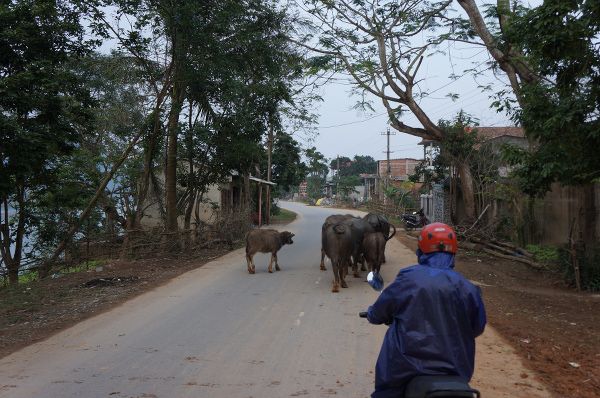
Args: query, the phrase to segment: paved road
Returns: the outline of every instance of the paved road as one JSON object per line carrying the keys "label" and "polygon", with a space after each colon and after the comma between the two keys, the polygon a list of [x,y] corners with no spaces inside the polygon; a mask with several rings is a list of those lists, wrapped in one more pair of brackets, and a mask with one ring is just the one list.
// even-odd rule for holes
{"label": "paved road", "polygon": [[[0,397],[88,398],[101,397],[217,397],[240,398],[327,397],[364,398],[370,394],[374,376],[372,371],[385,330],[384,326],[373,326],[356,316],[378,297],[362,279],[348,278],[349,287],[336,294],[331,293],[332,272],[329,263],[327,272],[319,271],[320,226],[326,216],[339,211],[283,202],[282,206],[301,214],[296,221],[284,228],[295,233],[294,244],[283,248],[279,255],[282,272],[267,274],[268,255],[255,256],[257,275],[247,274],[243,248],[184,275],[161,287],[138,297],[111,311],[85,321],[43,342],[33,345],[0,360]],[[520,361],[490,329],[479,346],[478,361],[485,366],[476,373],[476,384],[486,392],[486,397],[547,396],[530,378],[533,387],[514,386],[513,381],[519,383]],[[399,268],[414,261],[414,254],[394,239],[388,243],[387,262],[381,270],[385,280],[391,280]]]}

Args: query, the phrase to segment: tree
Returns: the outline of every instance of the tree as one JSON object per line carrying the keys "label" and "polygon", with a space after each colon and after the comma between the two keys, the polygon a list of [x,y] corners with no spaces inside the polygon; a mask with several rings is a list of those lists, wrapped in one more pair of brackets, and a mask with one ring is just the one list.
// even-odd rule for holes
{"label": "tree", "polygon": [[377,163],[373,157],[369,156],[365,156],[355,155],[352,161],[349,172],[350,175],[358,176],[361,174],[377,174]]}
{"label": "tree", "polygon": [[483,18],[473,0],[458,0],[460,4],[467,13],[473,29],[507,76],[519,107],[515,107],[508,101],[498,101],[499,108],[508,111],[516,122],[521,123],[534,147],[528,151],[513,148],[506,151],[507,160],[512,164],[523,191],[533,197],[543,196],[554,182],[582,187],[586,201],[580,221],[587,250],[596,244],[596,200],[592,183],[600,178],[600,161],[595,153],[600,141],[600,52],[598,46],[598,36],[600,32],[600,6],[596,0],[577,0],[571,1],[549,0],[537,7],[531,9],[515,5],[512,10],[507,0],[498,0],[496,9],[487,20]]}
{"label": "tree", "polygon": [[274,194],[280,194],[291,191],[292,187],[297,187],[304,179],[307,173],[307,166],[301,160],[301,149],[299,143],[290,135],[282,132],[276,135],[273,150],[273,181],[277,183]]}
{"label": "tree", "polygon": [[[165,83],[159,99],[168,91],[167,118],[161,118],[161,101],[157,101],[154,113],[154,130],[148,138],[142,188],[140,192],[135,220],[138,224],[150,170],[151,156],[155,151],[160,122],[164,122],[166,131],[165,204],[165,228],[172,233],[177,229],[177,219],[182,209],[176,182],[181,180],[177,167],[182,159],[191,160],[180,152],[183,147],[179,142],[185,130],[187,139],[206,128],[222,137],[226,133],[229,142],[237,139],[235,153],[242,173],[246,173],[256,161],[256,147],[270,122],[277,121],[278,105],[284,101],[292,102],[290,86],[301,71],[298,67],[299,59],[286,41],[286,15],[271,1],[213,1],[201,3],[185,0],[175,2],[142,0],[129,1],[119,0],[99,0],[97,5],[91,8],[95,21],[103,21],[94,25],[104,37],[115,36],[123,47],[144,65],[153,65],[151,59],[153,51],[159,52],[166,42],[166,52],[162,55],[168,60],[162,70],[148,70],[148,77],[162,76]],[[101,4],[116,6],[118,18],[132,17],[137,22],[127,29],[109,23]],[[187,115],[188,123],[183,123],[182,118],[186,101],[190,106]],[[192,127],[197,124],[205,126],[198,130]],[[249,149],[253,156],[244,156]]]}
{"label": "tree", "polygon": [[[329,164],[329,168],[336,171],[336,176],[348,175],[350,167],[352,162],[350,158],[346,156],[338,156],[332,159]],[[339,165],[339,170],[337,169]]]}
{"label": "tree", "polygon": [[584,0],[570,1],[550,0],[532,9],[516,5],[513,10],[507,0],[498,0],[497,7],[490,10],[488,19],[484,18],[473,0],[457,0],[469,17],[470,26],[507,76],[519,106],[515,107],[506,101],[496,102],[501,110],[507,110],[517,123],[522,124],[528,137],[536,144],[535,151],[512,151],[509,158],[519,169],[518,174],[522,179],[524,191],[531,195],[541,195],[548,190],[552,182],[558,181],[564,184],[585,184],[599,177],[600,163],[591,151],[598,145],[600,138],[598,132],[600,95],[600,58],[597,41],[600,30],[599,24],[600,6],[597,2]]}
{"label": "tree", "polygon": [[[444,20],[446,12],[452,1],[450,0],[435,3],[400,0],[381,3],[377,1],[362,1],[356,2],[312,0],[306,10],[318,21],[312,24],[313,33],[295,41],[299,45],[307,48],[314,53],[313,63],[321,68],[348,74],[357,90],[374,95],[386,108],[391,126],[401,132],[435,141],[443,141],[447,136],[447,132],[432,120],[419,104],[419,98],[427,94],[419,91],[417,75],[425,56],[431,53],[439,43],[444,41],[447,37],[432,31],[441,24],[437,20]],[[467,217],[475,218],[475,207],[472,176],[466,161],[457,165],[463,190]],[[400,119],[407,109],[416,117],[421,126],[409,126]],[[316,45],[306,44],[317,41]]]}
{"label": "tree", "polygon": [[[8,269],[10,283],[17,283],[23,252],[23,240],[30,221],[29,202],[30,196],[55,177],[62,158],[70,154],[79,144],[93,118],[89,110],[92,102],[84,81],[71,67],[72,60],[90,51],[91,43],[85,40],[78,10],[70,2],[50,0],[26,1],[3,3],[0,7],[0,126],[0,191],[2,229],[0,236],[0,249],[2,258]],[[15,210],[14,218],[9,217],[9,207]]]}
{"label": "tree", "polygon": [[360,185],[360,181],[359,177],[355,176],[342,176],[338,179],[337,190],[337,194],[345,198],[349,196],[349,195],[353,193],[358,193],[355,189],[356,186]]}
{"label": "tree", "polygon": [[307,166],[308,170],[307,183],[307,192],[308,196],[314,199],[321,197],[323,194],[323,188],[329,169],[327,164],[327,160],[324,155],[317,151],[315,146],[310,148],[306,149],[305,154],[308,160]]}
{"label": "tree", "polygon": [[566,185],[579,185],[600,179],[600,160],[596,153],[600,143],[600,54],[597,38],[600,33],[600,5],[592,1],[563,2],[553,0],[531,10],[523,9],[518,10],[506,32],[507,40],[522,49],[532,70],[544,79],[532,82],[524,82],[519,89],[521,108],[513,113],[514,118],[523,125],[529,138],[536,143],[535,151],[512,151],[511,158],[526,193],[539,196],[549,190],[551,182],[557,181]]}

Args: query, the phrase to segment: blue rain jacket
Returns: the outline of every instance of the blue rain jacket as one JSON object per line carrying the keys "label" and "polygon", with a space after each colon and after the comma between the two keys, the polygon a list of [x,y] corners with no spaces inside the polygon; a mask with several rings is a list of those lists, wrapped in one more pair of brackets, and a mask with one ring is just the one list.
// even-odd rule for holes
{"label": "blue rain jacket", "polygon": [[371,398],[396,398],[402,396],[406,385],[416,375],[460,375],[467,381],[471,379],[474,370],[475,338],[483,332],[486,322],[486,315],[479,287],[475,286],[454,270],[454,254],[440,252],[425,254],[417,250],[419,264],[401,270],[394,281],[381,294],[377,300],[368,310],[368,320],[374,324],[391,324],[387,332],[376,364],[375,389]]}

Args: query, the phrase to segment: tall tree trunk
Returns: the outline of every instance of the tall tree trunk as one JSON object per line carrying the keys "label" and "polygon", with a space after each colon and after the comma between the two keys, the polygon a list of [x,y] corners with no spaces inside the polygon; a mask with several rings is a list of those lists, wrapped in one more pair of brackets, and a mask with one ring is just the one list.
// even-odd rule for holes
{"label": "tall tree trunk", "polygon": [[586,257],[591,261],[594,250],[599,245],[597,236],[596,235],[596,227],[599,220],[597,208],[596,210],[595,184],[591,183],[585,185],[581,188],[583,192],[582,217],[580,225],[581,225],[584,248]]}
{"label": "tall tree trunk", "polygon": [[460,179],[461,188],[462,194],[465,210],[467,220],[474,220],[476,217],[476,213],[474,193],[474,186],[473,179],[468,163],[464,162],[460,162],[457,166],[458,172]]}
{"label": "tall tree trunk", "polygon": [[[273,125],[272,120],[269,127],[268,142],[268,154],[267,177],[267,181],[271,182],[272,172],[272,157],[273,135]],[[270,224],[271,206],[271,186],[267,183],[266,190],[266,225]]]}
{"label": "tall tree trunk", "polygon": [[14,285],[18,284],[18,278],[21,265],[24,233],[25,231],[25,191],[24,184],[17,184],[16,191],[16,198],[18,209],[18,218],[14,244],[14,254],[11,254],[11,236],[9,223],[8,208],[8,198],[4,196],[2,205],[4,206],[4,222],[0,224],[2,237],[0,243],[2,244],[1,251],[2,258],[7,268],[9,284]]}
{"label": "tall tree trunk", "polygon": [[152,171],[152,165],[159,136],[161,132],[161,107],[166,97],[171,85],[172,62],[168,67],[165,73],[166,79],[160,91],[156,91],[157,94],[155,106],[152,115],[153,121],[152,130],[148,136],[144,150],[144,158],[142,175],[140,180],[137,185],[138,189],[134,213],[127,225],[127,228],[121,249],[121,257],[124,258],[129,255],[131,242],[134,231],[140,230],[150,186],[150,179]]}
{"label": "tall tree trunk", "polygon": [[190,227],[191,223],[191,218],[197,194],[197,190],[194,186],[194,161],[193,134],[194,124],[192,115],[193,109],[193,103],[191,100],[189,103],[188,126],[186,138],[188,169],[188,178],[187,185],[189,192],[189,196],[187,205],[185,209],[184,224],[184,229],[186,231],[186,246],[189,247],[191,243],[192,232]]}
{"label": "tall tree trunk", "polygon": [[243,176],[244,182],[244,186],[243,203],[246,210],[248,210],[250,205],[251,200],[250,197],[250,185],[249,172],[247,171]]}
{"label": "tall tree trunk", "polygon": [[177,158],[178,127],[179,117],[181,113],[185,91],[180,79],[176,76],[171,95],[172,101],[168,120],[167,131],[168,140],[167,155],[167,160],[165,174],[166,223],[166,231],[171,234],[176,233],[178,229],[177,218],[178,218],[176,190],[177,184],[176,180]]}
{"label": "tall tree trunk", "polygon": [[138,185],[139,189],[136,205],[134,221],[133,222],[132,228],[139,229],[143,215],[144,207],[148,194],[150,183],[150,178],[155,151],[157,144],[158,138],[161,132],[161,124],[160,120],[161,114],[160,107],[167,93],[163,92],[157,101],[153,114],[153,125],[152,130],[148,137],[146,145],[144,149],[144,160],[142,176]]}
{"label": "tall tree trunk", "polygon": [[[516,84],[517,77],[522,81],[529,83],[538,82],[539,78],[526,63],[523,55],[512,49],[509,44],[508,53],[500,49],[496,40],[487,27],[475,1],[476,0],[458,0],[459,5],[463,8],[469,17],[472,26],[477,34],[486,46],[489,53],[498,63],[501,69],[506,72],[510,79],[513,90],[518,96],[519,87],[513,85],[513,79]],[[505,1],[499,0],[498,4],[500,7],[502,18],[500,22],[506,24],[506,14]]]}

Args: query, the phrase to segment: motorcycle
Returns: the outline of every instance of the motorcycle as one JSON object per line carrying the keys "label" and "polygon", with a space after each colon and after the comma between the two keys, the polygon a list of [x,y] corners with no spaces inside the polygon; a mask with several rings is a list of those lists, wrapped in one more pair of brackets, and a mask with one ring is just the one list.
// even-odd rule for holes
{"label": "motorcycle", "polygon": [[[411,379],[407,386],[403,396],[397,398],[480,398],[481,394],[478,390],[471,388],[467,381],[460,376],[450,375],[421,375]],[[367,281],[372,288],[380,293],[383,290],[384,282],[382,277],[378,272],[372,271],[367,276]],[[360,312],[358,317],[367,318],[367,312]]]}
{"label": "motorcycle", "polygon": [[414,212],[411,214],[404,214],[401,216],[407,230],[411,230],[416,228],[420,228],[430,223],[425,215],[423,208],[418,211]]}

